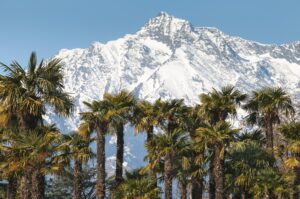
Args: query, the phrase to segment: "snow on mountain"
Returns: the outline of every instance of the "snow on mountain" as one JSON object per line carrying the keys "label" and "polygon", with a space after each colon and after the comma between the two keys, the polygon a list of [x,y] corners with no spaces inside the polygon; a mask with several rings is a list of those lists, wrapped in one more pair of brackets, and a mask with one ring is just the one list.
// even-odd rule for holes
{"label": "snow on mountain", "polygon": [[[175,98],[184,98],[187,104],[197,103],[199,94],[208,91],[213,87],[218,88],[228,84],[233,85],[245,92],[249,92],[254,88],[266,86],[281,86],[286,89],[298,100],[300,99],[300,42],[280,45],[270,44],[263,44],[227,35],[216,28],[194,27],[186,20],[179,19],[162,12],[143,26],[138,32],[104,44],[97,42],[93,43],[88,49],[62,49],[55,57],[61,58],[66,63],[65,72],[65,80],[66,90],[75,98],[76,108],[74,116],[66,120],[51,114],[46,120],[56,122],[66,132],[77,128],[79,121],[78,112],[86,110],[81,101],[97,99],[101,99],[104,92],[117,92],[124,88],[131,91],[139,98],[146,99],[152,101],[160,97],[164,99]],[[143,148],[143,136],[133,137],[132,132],[128,132],[126,138],[126,166],[133,167],[142,164],[145,152]],[[114,141],[112,137],[108,144],[108,161],[109,167],[113,168]]]}

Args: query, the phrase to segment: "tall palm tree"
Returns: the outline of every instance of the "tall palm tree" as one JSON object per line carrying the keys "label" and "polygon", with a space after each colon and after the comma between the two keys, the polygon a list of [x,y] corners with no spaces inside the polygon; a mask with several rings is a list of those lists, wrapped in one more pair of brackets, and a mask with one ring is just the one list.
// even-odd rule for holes
{"label": "tall palm tree", "polygon": [[[205,161],[205,154],[203,149],[199,149],[199,147],[193,147],[193,143],[191,149],[188,156],[191,159],[190,164],[190,169],[189,169],[191,181],[191,199],[200,199],[202,198],[204,186],[203,187],[204,180],[204,176],[205,172],[203,168],[204,168]],[[185,119],[185,128],[189,134],[191,139],[192,143],[195,141],[196,134],[196,130],[204,125],[203,123],[203,119],[198,114],[200,106],[196,105],[195,107],[191,107],[188,115]]]}
{"label": "tall palm tree", "polygon": [[213,175],[215,182],[215,199],[224,199],[224,165],[223,163],[225,151],[233,137],[233,135],[237,133],[239,129],[232,129],[228,123],[221,121],[213,125],[209,124],[205,127],[200,127],[196,132],[196,139],[195,137],[196,142],[195,144],[199,145],[199,149],[203,147],[203,143],[206,148],[214,145],[213,158]]}
{"label": "tall palm tree", "polygon": [[110,116],[111,118],[110,123],[113,127],[117,138],[116,165],[115,176],[116,187],[117,186],[123,181],[123,177],[124,145],[124,125],[130,121],[132,120],[133,115],[136,103],[136,100],[132,94],[124,90],[123,89],[120,93],[116,94],[105,93],[103,97],[104,101],[105,101],[111,105],[109,111]]}
{"label": "tall palm tree", "polygon": [[[170,142],[171,140],[172,134],[176,135],[178,132],[175,133],[174,131],[179,128],[184,126],[184,120],[188,114],[189,112],[189,108],[184,104],[184,100],[183,99],[177,100],[179,99],[171,99],[173,100],[166,101],[161,103],[160,113],[159,120],[159,124],[160,128],[164,130],[167,135],[170,136]],[[172,178],[171,172],[173,168],[173,155],[172,151],[166,150],[166,153],[164,159],[164,172],[165,194],[165,198],[168,199],[172,198]]]}
{"label": "tall palm tree", "polygon": [[[138,101],[137,106],[134,113],[133,122],[135,126],[135,131],[139,133],[140,132],[146,132],[147,136],[147,142],[151,141],[153,137],[153,133],[154,128],[158,125],[160,115],[160,111],[161,105],[162,103],[160,99],[157,99],[153,104],[145,100],[142,100]],[[156,174],[154,170],[150,170],[150,177],[151,175],[153,181],[157,184]],[[148,161],[151,162],[151,160]]]}
{"label": "tall palm tree", "polygon": [[294,110],[291,98],[282,88],[276,87],[267,87],[269,88],[264,88],[260,90],[254,91],[253,90],[252,95],[248,101],[243,108],[248,111],[249,115],[247,117],[247,122],[252,125],[255,124],[260,126],[264,128],[266,136],[266,145],[273,155],[274,151],[274,134],[273,130],[275,125],[281,123],[281,117],[283,114],[288,117],[294,114],[295,110]]}
{"label": "tall palm tree", "polygon": [[73,132],[69,135],[65,135],[65,141],[68,146],[68,150],[70,154],[70,159],[74,159],[74,171],[73,192],[73,199],[81,199],[83,195],[83,191],[82,189],[83,185],[82,172],[82,165],[88,161],[92,155],[92,152],[90,146],[89,148],[90,142],[93,140],[88,137],[84,137],[77,132]]}
{"label": "tall palm tree", "polygon": [[[16,118],[21,129],[34,129],[39,125],[43,124],[42,116],[46,113],[46,107],[51,106],[58,115],[69,116],[73,108],[73,103],[69,95],[63,91],[64,87],[63,82],[63,62],[59,59],[53,59],[48,62],[42,61],[38,64],[36,53],[33,52],[30,57],[27,70],[18,63],[19,62],[13,61],[9,66],[0,62],[0,66],[6,74],[4,75],[0,75],[0,106],[8,113],[12,113],[10,118]],[[41,178],[40,182],[43,184],[44,176],[39,175]],[[40,191],[44,191],[43,185]]]}
{"label": "tall palm tree", "polygon": [[88,109],[88,112],[84,112],[80,113],[82,122],[79,129],[79,133],[85,137],[89,137],[92,132],[96,131],[96,140],[97,150],[96,154],[97,162],[97,176],[96,189],[97,195],[96,193],[98,199],[105,199],[105,179],[106,175],[105,170],[105,136],[108,131],[110,123],[112,120],[112,112],[113,104],[105,100],[101,101],[93,101],[92,103],[84,102],[84,103]]}
{"label": "tall palm tree", "polygon": [[172,185],[174,174],[174,161],[181,156],[181,154],[185,153],[188,147],[188,137],[186,133],[182,129],[176,128],[170,133],[162,133],[158,135],[154,135],[153,140],[148,143],[146,143],[146,147],[149,152],[148,156],[151,161],[146,168],[150,168],[157,167],[162,161],[163,167],[164,191],[164,199],[172,199]]}
{"label": "tall palm tree", "polygon": [[294,193],[293,198],[299,198],[300,196],[300,122],[292,122],[282,125],[279,129],[280,131],[288,141],[287,148],[287,149],[290,154],[285,162],[286,166],[293,169],[295,175],[294,184]]}
{"label": "tall palm tree", "polygon": [[[238,90],[231,86],[225,86],[218,90],[214,89],[210,92],[206,94],[200,94],[200,102],[199,113],[203,119],[212,125],[214,125],[222,120],[223,122],[230,116],[236,116],[237,112],[237,109],[241,104],[247,97],[247,95],[242,93]],[[210,165],[209,176],[209,199],[215,199],[215,188],[214,190],[215,185],[213,176],[213,172],[214,166],[211,161]]]}

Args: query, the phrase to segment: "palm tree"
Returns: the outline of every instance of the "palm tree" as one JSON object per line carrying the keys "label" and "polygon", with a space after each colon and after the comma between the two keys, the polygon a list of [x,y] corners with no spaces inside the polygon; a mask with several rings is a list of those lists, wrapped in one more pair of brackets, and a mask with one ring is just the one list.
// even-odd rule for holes
{"label": "palm tree", "polygon": [[259,131],[254,131],[252,132],[247,132],[237,135],[234,142],[229,150],[228,154],[227,163],[227,168],[230,172],[230,182],[232,187],[232,191],[238,194],[241,194],[241,199],[251,198],[253,197],[250,191],[253,186],[258,179],[261,172],[266,169],[270,169],[275,161],[263,147],[263,139]]}
{"label": "palm tree", "polygon": [[[204,174],[205,172],[203,168],[205,163],[204,158],[205,160],[205,154],[203,149],[200,149],[196,147],[193,147],[193,143],[191,149],[188,156],[191,160],[189,164],[190,168],[189,169],[191,181],[191,198],[194,199],[200,199],[202,198],[204,186],[203,187],[204,179]],[[198,114],[200,106],[196,105],[195,107],[191,107],[188,115],[185,119],[185,128],[189,134],[191,139],[192,143],[195,141],[196,130],[204,125],[203,123],[203,119]]]}
{"label": "palm tree", "polygon": [[63,91],[64,87],[63,82],[63,65],[61,59],[53,59],[48,62],[41,61],[38,65],[36,54],[33,52],[30,57],[27,69],[26,71],[18,62],[14,61],[9,66],[2,63],[0,65],[6,74],[7,75],[0,75],[0,100],[1,98],[0,104],[3,109],[7,111],[16,113],[21,128],[28,129],[34,129],[37,125],[42,123],[42,115],[44,115],[46,111],[46,106],[53,106],[55,113],[65,116],[69,116],[73,108],[73,103],[68,94]]}
{"label": "palm tree", "polygon": [[151,140],[153,136],[153,131],[154,127],[158,125],[159,120],[160,108],[161,101],[160,100],[156,100],[154,104],[151,103],[145,100],[139,100],[137,104],[134,115],[133,122],[135,126],[135,130],[137,133],[142,132],[146,132],[147,136],[147,141],[151,141]]}
{"label": "palm tree", "polygon": [[26,131],[22,131],[18,133],[10,132],[6,131],[2,139],[6,140],[6,143],[1,145],[0,147],[7,155],[5,161],[1,163],[1,167],[4,171],[13,172],[22,175],[22,181],[20,189],[22,198],[26,199],[30,198],[34,199],[43,198],[44,190],[42,179],[40,175],[42,175],[59,171],[66,163],[61,154],[63,143],[61,135],[57,129],[52,126],[46,126],[34,130]]}
{"label": "palm tree", "polygon": [[160,102],[160,107],[159,125],[167,134],[171,134],[176,128],[181,127],[185,124],[184,123],[185,119],[189,112],[189,107],[186,106],[183,99],[173,99],[168,101],[162,102]]}
{"label": "palm tree", "polygon": [[[6,131],[10,130],[15,129],[14,126],[17,126],[16,121],[10,116],[12,115],[2,109],[2,107],[0,107],[0,143],[3,144],[7,144],[4,142],[6,142],[4,138],[3,140],[3,133]],[[16,174],[12,172],[0,172],[0,175],[2,179],[7,179],[8,183],[7,192],[7,198],[10,199],[14,199],[16,198],[17,190],[18,178]],[[2,162],[7,158],[5,158],[7,154],[2,150],[0,150],[0,162]],[[6,175],[3,174],[5,173]]]}
{"label": "palm tree", "polygon": [[118,186],[123,180],[123,176],[124,142],[124,125],[131,120],[132,120],[135,107],[136,103],[136,100],[132,94],[124,90],[123,89],[120,93],[116,94],[105,93],[103,97],[104,101],[105,101],[110,104],[109,112],[110,118],[111,118],[110,123],[113,127],[117,138],[117,142],[116,163],[115,178],[116,186]]}
{"label": "palm tree", "polygon": [[[74,167],[72,167],[66,166],[63,171],[58,174],[49,176],[47,179],[46,198],[47,199],[53,199],[51,198],[60,199],[72,199],[73,197],[73,190],[75,178],[74,173]],[[96,197],[96,191],[95,187],[96,181],[96,169],[89,167],[93,165],[85,164],[83,164],[81,175],[82,185],[81,187],[82,191],[82,199],[95,199]]]}
{"label": "palm tree", "polygon": [[207,94],[201,94],[200,97],[200,105],[201,103],[199,110],[200,115],[208,122],[213,125],[220,121],[225,121],[228,117],[229,115],[234,116],[237,114],[237,109],[241,104],[247,97],[247,95],[243,94],[232,86],[228,86],[221,88],[221,90],[219,91],[213,88],[212,92],[210,92]]}
{"label": "palm tree", "polygon": [[97,160],[97,178],[96,189],[97,195],[96,193],[98,199],[105,199],[105,179],[106,175],[105,170],[105,136],[108,131],[109,126],[112,119],[112,115],[111,113],[113,105],[108,101],[102,100],[104,101],[93,101],[92,103],[84,102],[88,109],[88,112],[80,113],[82,122],[80,126],[79,131],[84,137],[89,137],[92,132],[96,131],[97,135],[96,138],[97,150],[96,154]]}
{"label": "palm tree", "polygon": [[156,184],[151,181],[151,177],[147,174],[141,174],[141,173],[140,169],[136,169],[130,172],[126,172],[125,179],[120,186],[115,189],[113,194],[115,198],[124,199],[159,199],[160,191],[161,193],[160,188],[156,186]]}
{"label": "palm tree", "polygon": [[281,173],[277,170],[273,168],[268,168],[260,171],[256,181],[254,181],[250,190],[250,193],[253,194],[253,198],[255,199],[268,198],[272,199],[281,198],[292,198],[291,193],[293,193],[292,186],[292,185],[288,178]]}
{"label": "palm tree", "polygon": [[279,129],[280,131],[288,141],[287,147],[288,153],[289,151],[291,155],[287,157],[287,159],[285,162],[286,166],[293,169],[295,175],[294,186],[294,193],[293,198],[299,198],[300,196],[300,122],[293,122],[282,125]]}
{"label": "palm tree", "polygon": [[264,88],[260,90],[252,92],[252,96],[244,106],[244,109],[250,113],[247,117],[247,122],[252,125],[255,124],[263,127],[265,131],[266,137],[266,145],[271,151],[272,154],[274,154],[274,137],[273,130],[275,125],[280,123],[282,114],[288,117],[294,114],[295,111],[293,107],[291,98],[282,88],[276,87],[272,87],[268,88]]}
{"label": "palm tree", "polygon": [[[134,113],[133,122],[135,125],[135,131],[139,133],[140,132],[146,132],[147,136],[147,141],[145,142],[151,142],[151,141],[153,137],[153,133],[154,127],[158,126],[161,105],[162,103],[160,99],[157,99],[153,105],[149,102],[145,100],[138,101],[137,106]],[[157,184],[156,174],[154,170],[150,170],[150,175],[152,176],[152,180]],[[151,160],[148,161],[151,162]]]}
{"label": "palm tree", "polygon": [[170,133],[162,133],[158,135],[154,135],[153,140],[146,144],[146,148],[149,152],[148,159],[152,161],[146,166],[146,170],[149,168],[153,168],[158,167],[162,162],[163,166],[164,184],[165,185],[164,192],[164,198],[168,199],[172,199],[172,183],[174,175],[172,174],[174,171],[174,162],[177,158],[181,157],[181,154],[185,153],[188,147],[188,137],[186,133],[182,130],[177,128]]}
{"label": "palm tree", "polygon": [[[42,61],[38,64],[36,54],[33,52],[30,57],[27,69],[26,71],[19,63],[15,61],[8,65],[0,63],[0,67],[5,71],[5,75],[0,75],[0,105],[6,113],[10,113],[10,118],[15,118],[17,121],[21,129],[32,130],[38,126],[43,124],[42,116],[46,113],[46,107],[51,106],[55,112],[60,115],[66,116],[70,115],[73,108],[73,103],[68,94],[63,91],[64,87],[63,82],[63,65],[61,59],[53,59],[48,62]],[[42,178],[40,181],[42,185],[44,176],[38,175]],[[40,191],[44,191],[43,185]]]}
{"label": "palm tree", "polygon": [[[200,94],[200,101],[199,114],[204,120],[212,125],[214,125],[220,121],[224,121],[230,116],[236,116],[237,112],[237,109],[241,104],[247,97],[247,95],[242,93],[238,90],[231,86],[225,86],[219,91],[213,88],[212,92],[205,94]],[[210,165],[209,176],[210,183],[209,181],[209,199],[215,199],[215,185],[213,177],[213,172],[214,166],[211,161]]]}
{"label": "palm tree", "polygon": [[[194,164],[195,154],[192,145],[192,141],[191,143],[189,139],[185,144],[184,148],[182,148],[177,152],[175,157],[173,161],[173,169],[174,177],[177,179],[178,183],[178,189],[180,193],[180,198],[183,199],[187,199],[188,197],[188,185],[194,180],[198,180],[193,174],[195,171]],[[202,199],[202,194],[198,197]],[[196,188],[194,187],[193,186],[191,191]],[[196,197],[191,193],[192,194],[192,198]],[[194,183],[191,184],[194,185]]]}
{"label": "palm tree", "polygon": [[203,143],[206,148],[214,146],[213,157],[213,175],[215,182],[215,190],[216,188],[215,195],[216,199],[223,199],[224,189],[224,165],[223,163],[225,151],[233,137],[233,135],[237,133],[239,129],[232,129],[228,123],[221,121],[213,125],[208,124],[206,127],[200,127],[196,132],[196,144],[201,148],[203,147]]}
{"label": "palm tree", "polygon": [[[161,102],[160,109],[159,124],[160,128],[164,130],[168,137],[169,136],[170,136],[169,141],[175,141],[173,140],[172,139],[172,135],[173,136],[179,133],[174,131],[179,128],[184,126],[184,120],[188,114],[189,110],[189,109],[184,103],[183,99],[177,100],[179,99],[172,99],[172,100]],[[166,153],[164,157],[164,172],[165,194],[165,198],[168,199],[172,198],[172,177],[171,172],[173,168],[173,161],[174,155],[172,151],[166,150]]]}
{"label": "palm tree", "polygon": [[81,199],[83,195],[83,191],[82,189],[83,185],[82,176],[82,164],[88,161],[92,155],[92,152],[90,147],[89,147],[91,140],[89,137],[85,137],[81,136],[78,132],[73,132],[69,135],[65,135],[65,141],[68,146],[69,153],[71,154],[70,157],[72,160],[74,157],[74,169],[73,194],[73,199]]}

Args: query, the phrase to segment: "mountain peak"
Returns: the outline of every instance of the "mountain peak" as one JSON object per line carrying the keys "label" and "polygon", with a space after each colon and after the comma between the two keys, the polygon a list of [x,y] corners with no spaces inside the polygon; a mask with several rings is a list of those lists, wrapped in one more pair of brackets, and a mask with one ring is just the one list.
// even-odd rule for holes
{"label": "mountain peak", "polygon": [[192,25],[188,21],[181,19],[175,17],[165,12],[160,12],[157,16],[151,19],[147,22],[143,28],[142,26],[140,33],[150,35],[162,35],[166,36],[167,35],[171,36],[179,33],[180,32],[191,32],[193,29]]}
{"label": "mountain peak", "polygon": [[172,17],[166,12],[162,11],[156,16],[159,17]]}

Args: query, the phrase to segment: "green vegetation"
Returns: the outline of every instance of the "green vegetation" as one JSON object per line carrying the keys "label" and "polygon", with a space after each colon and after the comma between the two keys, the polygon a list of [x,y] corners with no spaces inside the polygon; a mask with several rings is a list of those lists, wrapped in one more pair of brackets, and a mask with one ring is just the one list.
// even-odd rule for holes
{"label": "green vegetation", "polygon": [[[26,70],[16,62],[9,65],[1,64],[4,74],[0,76],[0,198],[37,199],[49,198],[66,199],[70,198],[77,199],[107,198],[124,199],[153,199],[160,198],[171,199],[175,196],[174,186],[181,199],[199,199],[203,198],[218,199],[231,198],[244,199],[248,198],[295,199],[300,198],[300,122],[290,96],[281,88],[263,88],[252,92],[249,96],[230,86],[225,86],[220,90],[214,89],[210,92],[200,95],[198,104],[188,107],[182,99],[163,100],[158,99],[154,102],[136,99],[131,93],[123,90],[115,94],[105,93],[102,99],[84,103],[88,111],[80,113],[81,122],[76,131],[68,134],[62,134],[55,124],[46,125],[43,119],[49,108],[64,117],[69,117],[75,107],[69,94],[64,92],[62,65],[61,60],[56,59],[46,62],[37,63],[36,54],[32,53]],[[124,128],[127,123],[133,125],[136,133],[146,133],[145,147],[147,151],[145,167],[131,171],[127,171],[123,175],[124,137]],[[115,175],[107,177],[105,165],[105,137],[112,134],[117,136]],[[237,109],[243,109],[248,115],[237,123]],[[90,145],[95,142],[96,146],[95,155]]]}

